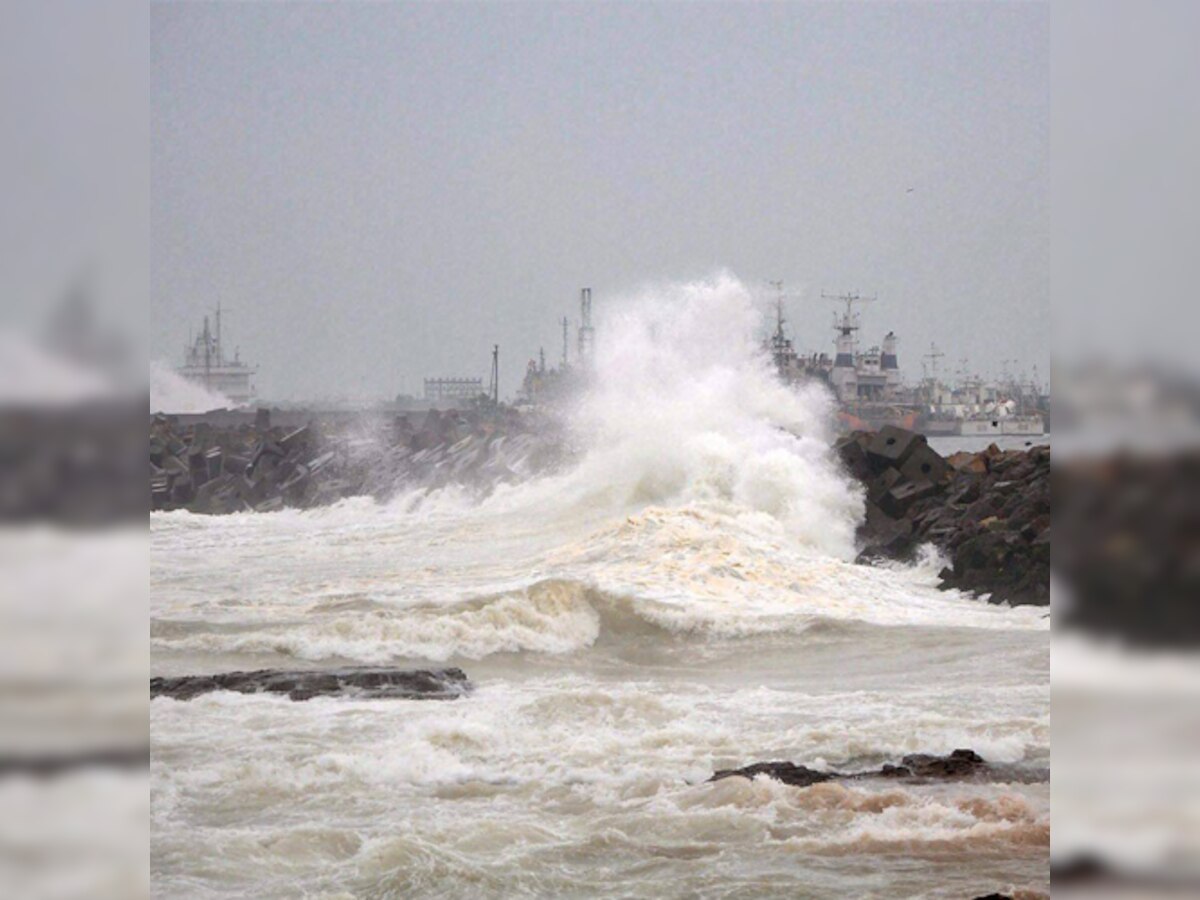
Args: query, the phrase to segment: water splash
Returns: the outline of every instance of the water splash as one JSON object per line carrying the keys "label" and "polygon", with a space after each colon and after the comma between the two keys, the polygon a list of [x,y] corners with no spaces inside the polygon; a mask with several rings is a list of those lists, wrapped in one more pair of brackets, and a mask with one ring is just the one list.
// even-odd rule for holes
{"label": "water splash", "polygon": [[726,272],[705,280],[657,286],[605,303],[599,311],[594,372],[572,416],[575,432],[588,451],[572,479],[577,490],[633,510],[649,504],[676,506],[698,505],[730,515],[765,514],[782,522],[791,537],[834,557],[847,558],[853,555],[854,531],[862,511],[861,494],[841,473],[831,450],[832,397],[819,385],[792,388],[779,382],[761,345],[762,310],[750,289]]}
{"label": "water splash", "polygon": [[181,377],[162,361],[154,360],[150,366],[150,411],[177,414],[201,413],[216,409],[230,408],[234,405],[227,396]]}

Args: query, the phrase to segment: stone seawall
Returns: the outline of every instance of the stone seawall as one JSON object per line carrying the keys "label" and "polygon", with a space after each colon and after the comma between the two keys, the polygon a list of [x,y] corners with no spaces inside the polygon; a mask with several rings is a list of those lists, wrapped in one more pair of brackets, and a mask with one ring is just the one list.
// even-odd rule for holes
{"label": "stone seawall", "polygon": [[860,560],[910,558],[918,546],[929,542],[944,550],[952,564],[941,571],[941,586],[989,595],[989,601],[1041,605],[1049,604],[1050,536],[1050,446],[1004,451],[993,445],[978,453],[957,453],[945,459],[929,447],[923,435],[887,426],[878,432],[856,432],[838,441],[837,451],[848,472],[863,485],[867,498],[866,518],[859,530]]}
{"label": "stone seawall", "polygon": [[405,490],[438,488],[453,484],[485,494],[501,483],[518,481],[559,465],[564,445],[552,421],[503,407],[499,409],[437,411],[400,415],[389,421],[366,417],[356,420],[318,421],[283,427],[272,424],[264,409],[253,423],[226,424],[192,417],[188,424],[169,416],[153,416],[149,428],[150,510],[186,509],[201,515],[323,506],[351,496],[371,496],[384,500]]}

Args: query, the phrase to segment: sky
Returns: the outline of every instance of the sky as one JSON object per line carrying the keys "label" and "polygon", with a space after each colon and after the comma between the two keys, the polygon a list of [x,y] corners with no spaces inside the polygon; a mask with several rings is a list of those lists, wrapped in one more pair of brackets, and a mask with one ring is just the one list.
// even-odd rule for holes
{"label": "sky", "polygon": [[592,287],[597,307],[647,283],[699,278],[727,269],[756,289],[783,280],[791,335],[799,350],[832,350],[832,304],[820,294],[856,291],[879,298],[862,312],[864,345],[896,331],[903,374],[915,381],[932,341],[945,353],[941,370],[1049,372],[1049,11],[1045,3],[627,3],[396,4],[160,3],[150,9],[151,357],[177,363],[190,333],[220,301],[228,340],[259,367],[259,395],[280,400],[342,397],[365,400],[419,392],[426,376],[488,376],[492,344],[501,345],[502,394],[516,391],[527,360],[544,347],[551,363],[560,356],[562,315],[577,323],[579,288]]}

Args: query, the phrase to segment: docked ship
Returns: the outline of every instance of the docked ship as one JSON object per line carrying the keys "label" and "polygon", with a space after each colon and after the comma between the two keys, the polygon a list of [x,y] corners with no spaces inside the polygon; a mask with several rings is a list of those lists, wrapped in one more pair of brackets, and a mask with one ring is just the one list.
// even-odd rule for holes
{"label": "docked ship", "polygon": [[934,345],[926,358],[932,367],[916,388],[904,385],[897,352],[898,339],[894,331],[887,332],[880,343],[861,350],[858,337],[862,326],[856,307],[876,299],[853,293],[836,295],[821,295],[843,307],[834,317],[834,353],[798,354],[786,334],[782,294],[777,301],[776,328],[766,344],[780,378],[788,384],[814,379],[827,383],[837,399],[839,423],[847,430],[875,430],[889,424],[934,435],[1044,435],[1048,397],[1031,382],[1024,384],[1010,379],[996,385],[977,377],[962,377],[954,387],[947,386],[938,378],[937,361],[942,355]]}
{"label": "docked ship", "polygon": [[[998,383],[989,383],[976,376],[961,377],[952,387],[933,376],[923,386],[926,402],[921,421],[921,430],[930,435],[952,435],[978,437],[997,436],[1044,436],[1048,397],[1033,381],[1024,382],[1014,379],[1005,379]],[[941,355],[933,347],[931,356]]]}
{"label": "docked ship", "polygon": [[210,316],[204,316],[202,329],[185,349],[184,364],[176,369],[177,373],[185,379],[201,385],[208,390],[226,396],[234,406],[250,405],[256,397],[253,381],[258,366],[248,365],[240,359],[240,349],[236,348],[232,359],[226,358],[222,343],[221,310],[219,303],[215,312],[215,329],[210,328]]}
{"label": "docked ship", "polygon": [[875,430],[888,424],[910,429],[916,427],[921,411],[918,398],[904,386],[899,367],[896,334],[888,331],[880,344],[859,350],[860,317],[854,306],[875,300],[855,293],[834,296],[822,295],[827,299],[843,304],[844,308],[834,319],[835,353],[831,358],[827,353],[797,354],[790,339],[786,337],[782,296],[777,302],[776,328],[767,344],[780,377],[788,384],[815,378],[828,384],[838,400],[838,417],[842,426],[849,430]]}

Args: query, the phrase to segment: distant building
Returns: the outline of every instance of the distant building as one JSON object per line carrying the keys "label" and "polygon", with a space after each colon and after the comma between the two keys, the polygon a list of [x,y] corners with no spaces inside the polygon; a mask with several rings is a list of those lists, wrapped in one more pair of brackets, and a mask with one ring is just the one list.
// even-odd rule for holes
{"label": "distant building", "polygon": [[482,378],[449,377],[447,378],[424,378],[424,399],[431,404],[446,404],[461,405],[474,399],[484,393]]}

